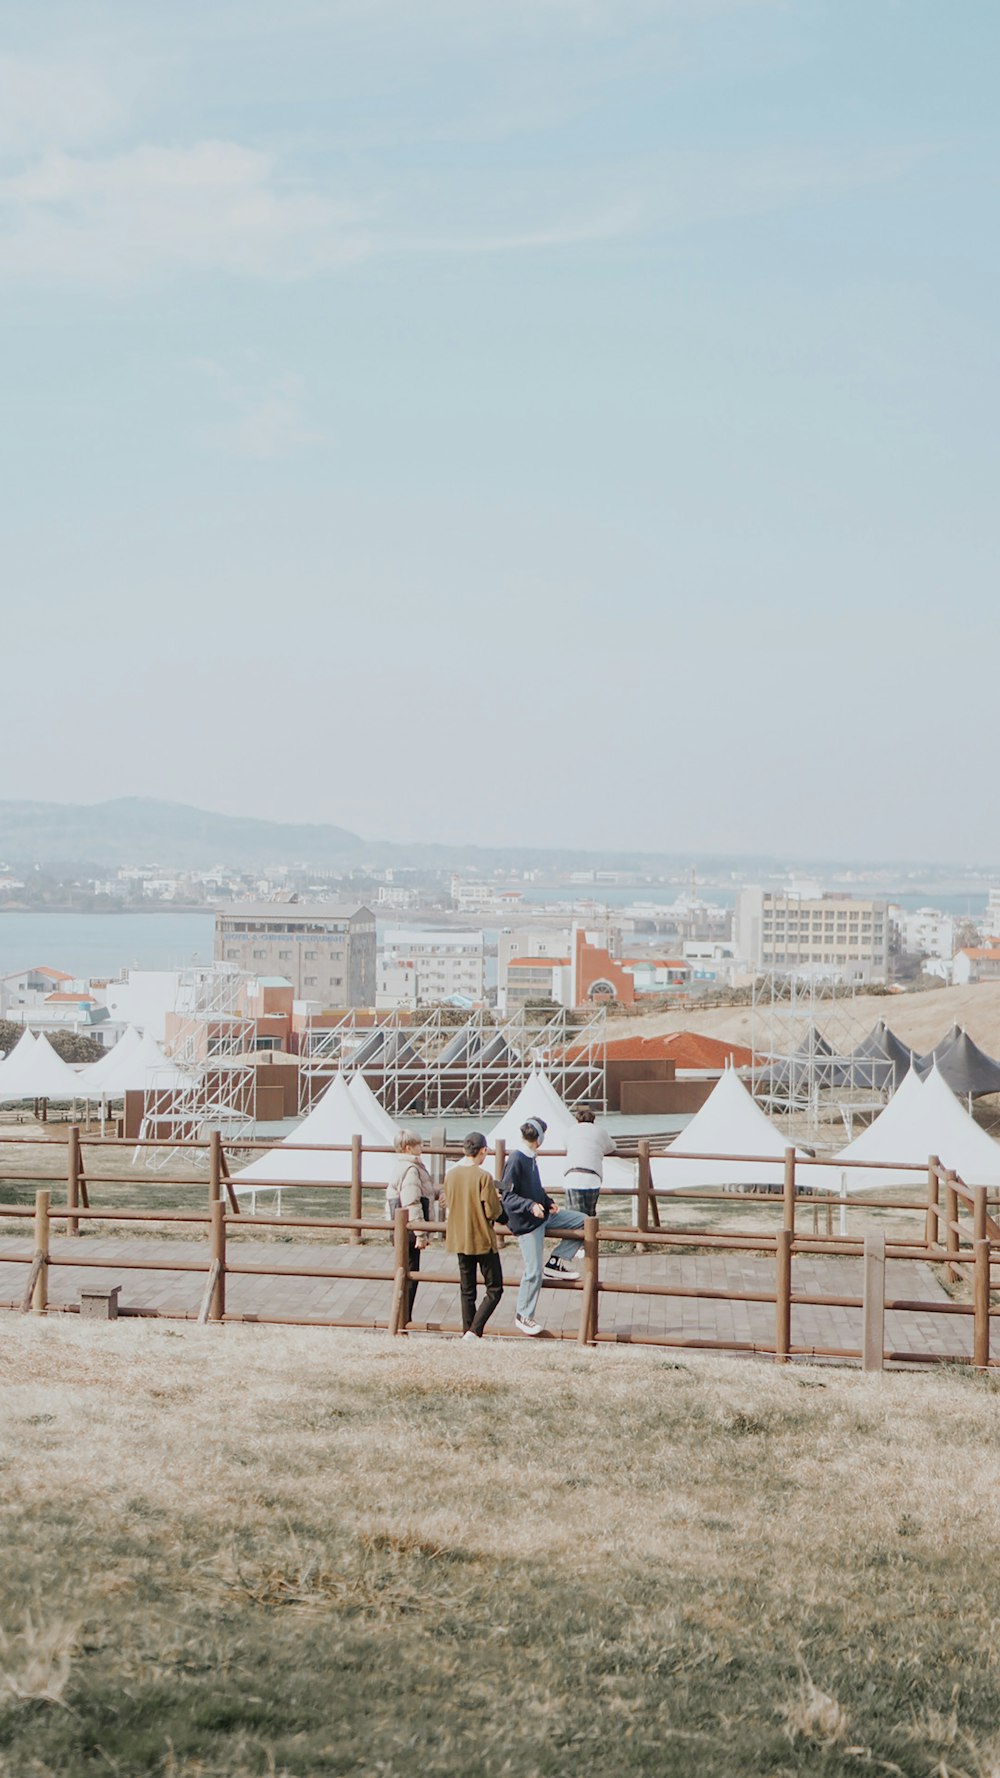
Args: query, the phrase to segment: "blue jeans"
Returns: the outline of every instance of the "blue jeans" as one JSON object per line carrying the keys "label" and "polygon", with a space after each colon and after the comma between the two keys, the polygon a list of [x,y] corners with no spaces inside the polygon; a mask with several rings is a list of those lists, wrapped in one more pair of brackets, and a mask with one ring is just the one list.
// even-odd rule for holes
{"label": "blue jeans", "polygon": [[[580,1212],[570,1209],[557,1209],[545,1220],[539,1220],[537,1228],[517,1237],[522,1257],[522,1274],[517,1303],[517,1315],[527,1319],[533,1319],[541,1287],[545,1235],[547,1231],[566,1229],[581,1230],[584,1223],[584,1217]],[[580,1251],[581,1245],[578,1240],[564,1239],[553,1249],[553,1257],[569,1261],[573,1260]]]}

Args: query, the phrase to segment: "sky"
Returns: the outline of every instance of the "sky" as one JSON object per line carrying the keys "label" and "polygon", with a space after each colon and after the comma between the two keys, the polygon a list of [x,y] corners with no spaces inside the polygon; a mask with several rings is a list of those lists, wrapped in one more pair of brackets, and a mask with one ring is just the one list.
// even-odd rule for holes
{"label": "sky", "polygon": [[1000,285],[996,0],[342,0],[5,0],[0,40],[0,569],[5,730],[0,797],[80,802],[147,794],[236,814],[336,822],[369,838],[862,858],[995,859]]}

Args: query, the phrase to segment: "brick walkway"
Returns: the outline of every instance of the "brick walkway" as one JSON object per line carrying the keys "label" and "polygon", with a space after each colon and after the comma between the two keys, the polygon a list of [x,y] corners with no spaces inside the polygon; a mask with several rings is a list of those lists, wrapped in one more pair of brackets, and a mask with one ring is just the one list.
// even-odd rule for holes
{"label": "brick walkway", "polygon": [[[391,1269],[392,1255],[388,1245],[344,1246],[240,1241],[229,1243],[229,1265],[343,1267],[353,1274],[347,1280],[285,1276],[250,1277],[230,1271],[227,1281],[227,1313],[268,1319],[327,1320],[385,1326],[392,1286],[365,1274]],[[206,1244],[169,1239],[61,1238],[52,1240],[54,1260],[101,1260],[100,1266],[56,1263],[50,1267],[49,1302],[56,1309],[78,1303],[81,1286],[121,1284],[121,1305],[164,1315],[194,1318],[203,1295],[207,1265]],[[607,1293],[600,1297],[600,1330],[625,1340],[656,1336],[683,1344],[720,1341],[741,1348],[774,1347],[774,1305]],[[601,1256],[601,1281],[644,1282],[721,1290],[774,1292],[774,1264],[768,1257],[737,1253]],[[924,1355],[969,1356],[972,1338],[971,1316],[892,1310],[886,1314],[886,1350]],[[861,1342],[861,1310],[795,1304],[792,1314],[792,1344],[812,1349],[859,1349]],[[800,1256],[793,1263],[793,1293],[861,1297],[862,1260]],[[456,1277],[454,1284],[422,1284],[416,1298],[415,1323],[433,1328],[457,1328],[460,1319],[456,1263],[439,1248],[424,1256],[426,1269]],[[917,1261],[889,1261],[886,1276],[886,1296],[932,1304],[949,1300],[929,1268]],[[581,1292],[559,1286],[543,1288],[537,1316],[553,1334],[573,1335],[577,1329]],[[0,1238],[0,1307],[16,1307],[26,1285],[28,1268],[15,1257],[30,1258],[31,1242]],[[516,1246],[508,1242],[502,1258],[507,1289],[489,1331],[511,1334],[520,1266]],[[170,1264],[196,1265],[197,1270],[175,1271]],[[125,1259],[141,1269],[124,1269]]]}

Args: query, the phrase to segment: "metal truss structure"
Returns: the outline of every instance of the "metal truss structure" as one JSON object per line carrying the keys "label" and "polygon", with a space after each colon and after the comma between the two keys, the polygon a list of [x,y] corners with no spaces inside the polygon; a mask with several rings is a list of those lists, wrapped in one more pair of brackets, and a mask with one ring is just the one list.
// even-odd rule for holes
{"label": "metal truss structure", "polygon": [[850,1141],[854,1116],[880,1111],[892,1087],[885,1069],[856,1054],[859,1041],[854,1006],[857,988],[793,972],[771,970],[760,973],[753,982],[751,1009],[751,1046],[755,1057],[751,1073],[751,1091],[767,1112],[788,1118],[788,1132],[815,1144],[832,1139],[831,1125],[842,1119]]}
{"label": "metal truss structure", "polygon": [[142,1150],[148,1167],[158,1169],[166,1165],[175,1143],[203,1139],[215,1129],[228,1141],[253,1135],[255,1126],[256,1074],[253,1055],[255,1025],[247,1010],[247,987],[252,978],[232,964],[217,963],[181,970],[175,1002],[175,1026],[168,1063],[161,1082],[155,1075],[145,1097],[140,1137],[163,1142],[163,1147]]}
{"label": "metal truss structure", "polygon": [[535,1067],[543,1067],[557,1092],[569,1103],[585,1100],[602,1110],[606,1107],[605,1057],[606,1009],[601,1006],[581,1017],[564,1009],[523,1008],[501,1021],[487,1008],[475,1014],[461,1028],[445,1022],[440,1009],[420,1023],[404,1022],[397,1013],[388,1014],[373,1025],[352,1011],[332,1027],[307,1027],[300,1042],[300,1112],[307,1113],[338,1070],[360,1071],[392,1116],[477,1115],[507,1109]]}

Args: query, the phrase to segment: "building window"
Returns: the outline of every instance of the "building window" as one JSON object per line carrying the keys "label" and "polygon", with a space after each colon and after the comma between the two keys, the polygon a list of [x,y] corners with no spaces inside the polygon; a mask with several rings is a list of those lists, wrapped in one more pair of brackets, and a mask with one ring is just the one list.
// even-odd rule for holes
{"label": "building window", "polygon": [[258,950],[256,948],[253,952],[253,958],[256,960],[261,960],[267,957],[266,950],[262,949]]}
{"label": "building window", "polygon": [[291,951],[287,949],[283,949],[278,952],[279,959],[284,960],[290,959],[292,955]]}
{"label": "building window", "polygon": [[305,979],[305,986],[316,986],[317,982],[317,978],[314,976],[307,976]]}
{"label": "building window", "polygon": [[306,950],[304,954],[306,960],[312,961],[316,960],[317,954],[316,950]]}

